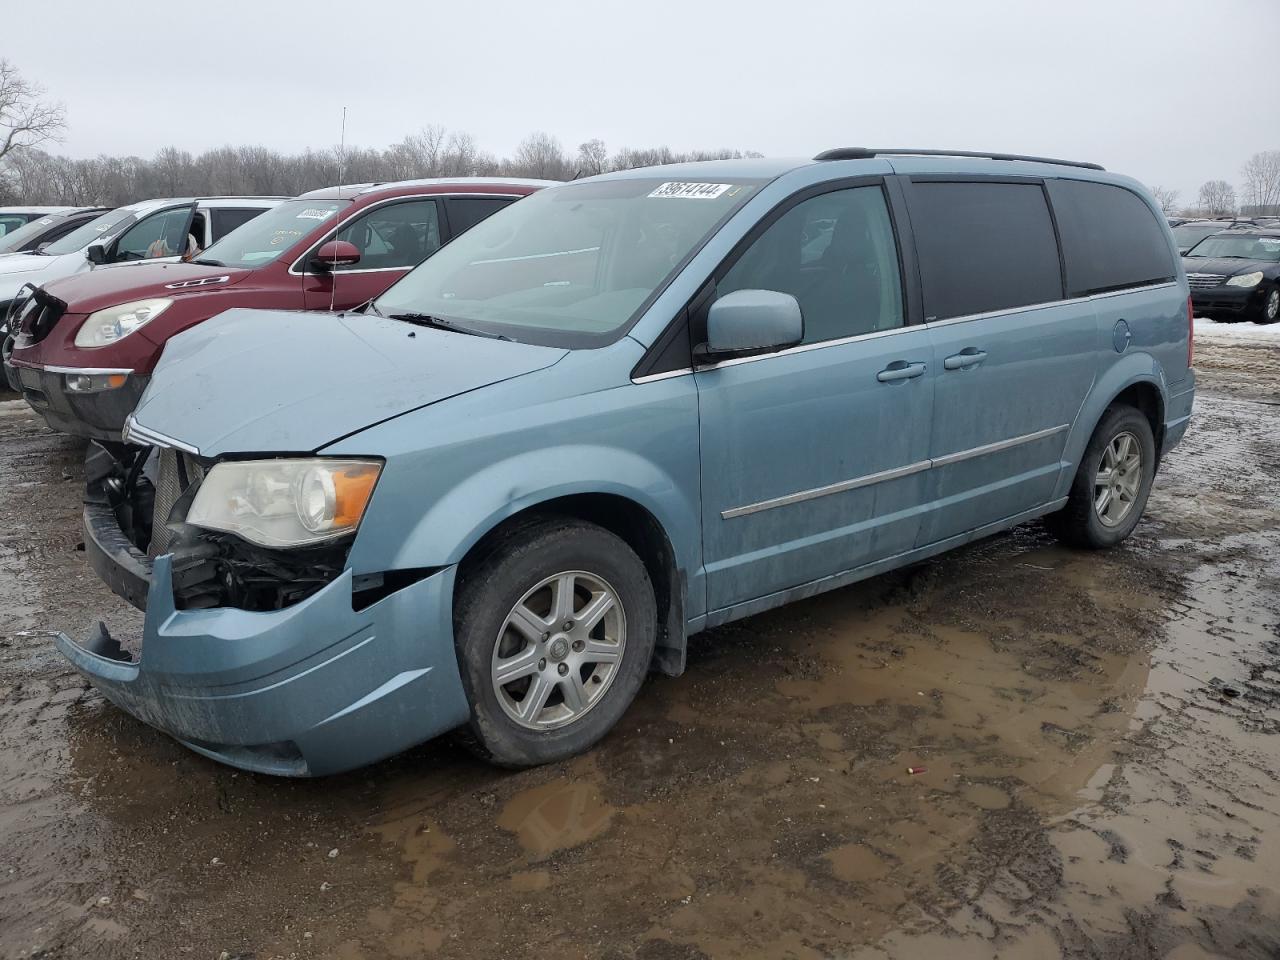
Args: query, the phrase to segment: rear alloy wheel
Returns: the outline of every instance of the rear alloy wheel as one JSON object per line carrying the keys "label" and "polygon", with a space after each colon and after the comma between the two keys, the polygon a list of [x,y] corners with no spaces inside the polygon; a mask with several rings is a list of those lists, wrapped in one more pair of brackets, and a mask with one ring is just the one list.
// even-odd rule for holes
{"label": "rear alloy wheel", "polygon": [[521,767],[561,760],[590,748],[614,726],[632,702],[649,669],[656,640],[657,618],[654,591],[644,564],[625,541],[601,527],[575,519],[546,517],[516,524],[481,548],[479,558],[464,565],[455,597],[454,632],[465,692],[471,706],[470,745],[486,758],[503,766]]}
{"label": "rear alloy wheel", "polygon": [[1073,546],[1095,549],[1115,546],[1128,537],[1141,518],[1155,474],[1156,450],[1150,423],[1141,411],[1126,405],[1112,406],[1103,416],[1086,449],[1069,492],[1066,507],[1046,518],[1047,527],[1060,539]]}
{"label": "rear alloy wheel", "polygon": [[1280,282],[1268,294],[1258,315],[1255,319],[1255,323],[1262,324],[1268,324],[1275,323],[1280,317]]}

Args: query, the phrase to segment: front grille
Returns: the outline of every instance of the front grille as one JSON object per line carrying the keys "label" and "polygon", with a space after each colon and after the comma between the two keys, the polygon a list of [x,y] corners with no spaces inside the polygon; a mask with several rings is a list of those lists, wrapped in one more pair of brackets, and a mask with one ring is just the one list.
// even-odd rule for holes
{"label": "front grille", "polygon": [[1225,275],[1221,275],[1200,273],[1189,273],[1187,276],[1189,285],[1192,290],[1201,290],[1210,289],[1218,286],[1225,280]]}
{"label": "front grille", "polygon": [[159,448],[154,481],[155,493],[151,539],[146,553],[153,558],[169,552],[171,532],[167,526],[174,506],[191,485],[203,479],[203,469],[199,463],[188,455],[172,448]]}

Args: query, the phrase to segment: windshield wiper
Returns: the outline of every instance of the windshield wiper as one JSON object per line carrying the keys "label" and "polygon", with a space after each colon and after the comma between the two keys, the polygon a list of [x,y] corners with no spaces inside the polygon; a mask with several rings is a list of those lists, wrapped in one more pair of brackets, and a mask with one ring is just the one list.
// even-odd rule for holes
{"label": "windshield wiper", "polygon": [[426,327],[432,327],[467,334],[509,341],[511,338],[498,334],[479,330],[436,315],[414,312],[387,314],[387,318]]}
{"label": "windshield wiper", "polygon": [[199,258],[189,261],[191,263],[216,267],[224,267],[225,263],[214,259]]}

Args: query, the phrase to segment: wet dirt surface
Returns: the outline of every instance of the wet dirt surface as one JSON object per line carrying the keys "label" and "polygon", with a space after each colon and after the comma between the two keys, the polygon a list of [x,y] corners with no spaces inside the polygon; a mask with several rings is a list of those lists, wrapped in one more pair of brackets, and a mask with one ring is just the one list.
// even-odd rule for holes
{"label": "wet dirt surface", "polygon": [[544,956],[649,960],[736,957],[1277,957],[1280,947],[1280,350],[1201,339],[1196,348],[1202,388],[1191,433],[1162,469],[1144,521],[1125,547],[1102,555],[1065,551],[1035,524],[918,566],[696,637],[684,678],[651,678],[619,729],[592,753],[566,763],[514,774],[489,768],[446,739],[347,777],[297,783],[238,773],[196,756],[110,706],[65,666],[41,631],[53,625],[84,632],[100,617],[115,632],[137,631],[139,616],[100,585],[77,550],[80,447],[42,429],[18,404],[0,404],[0,933],[0,957],[474,958]]}

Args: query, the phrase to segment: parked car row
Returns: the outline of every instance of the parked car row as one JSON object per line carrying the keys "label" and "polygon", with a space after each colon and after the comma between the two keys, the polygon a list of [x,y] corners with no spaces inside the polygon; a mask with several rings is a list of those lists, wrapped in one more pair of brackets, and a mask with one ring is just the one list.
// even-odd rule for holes
{"label": "parked car row", "polygon": [[479,753],[508,767],[547,762],[588,749],[621,719],[650,669],[679,675],[690,634],[919,560],[1040,516],[1068,543],[1100,549],[1124,541],[1141,518],[1157,467],[1186,432],[1194,396],[1189,289],[1168,227],[1144,187],[1094,165],[1007,155],[841,148],[806,161],[734,160],[631,170],[564,184],[459,181],[324,191],[278,204],[186,263],[93,272],[42,286],[19,299],[12,364],[29,400],[55,424],[95,436],[86,463],[85,554],[115,592],[147,612],[137,657],[102,628],[81,641],[60,634],[55,645],[109,699],[200,753],[245,769],[302,777],[351,769],[461,726]]}
{"label": "parked car row", "polygon": [[8,380],[55,430],[107,441],[119,440],[126,416],[135,408],[169,337],[232,307],[344,311],[372,299],[454,236],[503,206],[545,184],[538,182],[471,178],[370,185],[314,191],[296,199],[251,208],[231,207],[229,200],[199,201],[192,207],[164,206],[125,229],[110,224],[115,238],[88,246],[89,261],[111,263],[136,260],[135,253],[157,242],[174,245],[188,235],[187,211],[211,221],[190,227],[204,237],[234,211],[244,225],[224,232],[185,262],[157,256],[131,270],[90,271],[77,266],[77,275],[34,288],[13,308],[15,331],[4,361]]}

